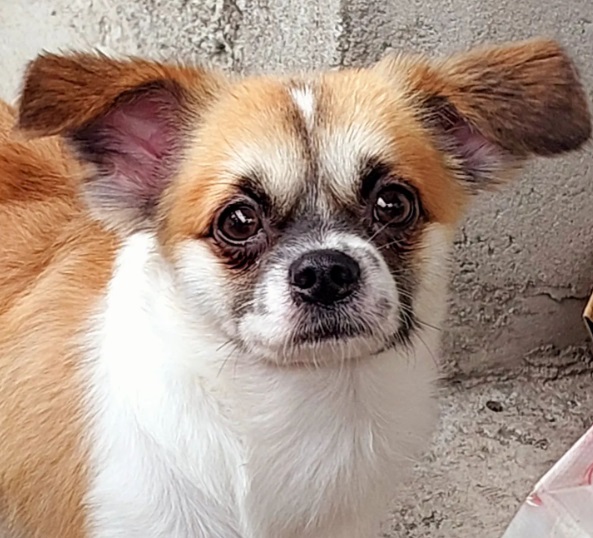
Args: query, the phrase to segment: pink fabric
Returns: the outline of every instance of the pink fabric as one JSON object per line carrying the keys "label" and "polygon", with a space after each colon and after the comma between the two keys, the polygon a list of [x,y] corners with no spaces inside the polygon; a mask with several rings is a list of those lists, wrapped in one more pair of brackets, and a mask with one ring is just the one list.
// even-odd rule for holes
{"label": "pink fabric", "polygon": [[518,512],[502,538],[593,538],[593,426],[552,468],[537,484]]}

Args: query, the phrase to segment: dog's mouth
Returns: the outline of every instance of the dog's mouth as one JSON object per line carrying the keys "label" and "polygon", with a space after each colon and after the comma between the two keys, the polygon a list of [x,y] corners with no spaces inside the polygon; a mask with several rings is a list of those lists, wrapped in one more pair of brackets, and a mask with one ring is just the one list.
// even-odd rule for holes
{"label": "dog's mouth", "polygon": [[290,343],[295,347],[304,346],[313,346],[317,344],[322,344],[326,342],[333,342],[337,343],[355,338],[377,338],[379,331],[375,331],[374,335],[370,324],[365,324],[347,319],[334,319],[320,319],[310,320],[305,323],[301,323],[296,326],[290,339]]}
{"label": "dog's mouth", "polygon": [[385,295],[372,301],[370,297],[364,296],[327,305],[310,304],[302,302],[287,308],[279,308],[275,311],[259,311],[255,308],[245,314],[237,335],[242,349],[250,358],[281,366],[338,364],[357,359],[364,360],[380,353],[405,344],[413,326],[410,316],[402,315],[403,303]]}
{"label": "dog's mouth", "polygon": [[281,346],[268,347],[267,352],[263,354],[268,362],[287,367],[308,366],[321,366],[369,359],[377,355],[408,343],[413,322],[400,320],[394,324],[385,319],[383,324],[349,318],[345,316],[331,316],[329,317],[316,317],[303,320],[296,324],[290,335]]}

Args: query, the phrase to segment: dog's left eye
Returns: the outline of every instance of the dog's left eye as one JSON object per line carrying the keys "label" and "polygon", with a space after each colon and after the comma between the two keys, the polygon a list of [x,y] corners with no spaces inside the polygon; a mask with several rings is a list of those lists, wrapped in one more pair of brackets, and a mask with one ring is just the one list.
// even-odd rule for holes
{"label": "dog's left eye", "polygon": [[215,235],[220,239],[227,243],[234,244],[241,244],[246,242],[260,231],[262,224],[259,214],[256,208],[248,204],[243,203],[241,204],[233,205],[224,210],[219,217],[215,230]]}
{"label": "dog's left eye", "polygon": [[373,217],[376,222],[387,226],[402,227],[411,226],[416,220],[418,216],[418,201],[416,195],[408,188],[399,184],[392,184],[379,189],[374,199]]}

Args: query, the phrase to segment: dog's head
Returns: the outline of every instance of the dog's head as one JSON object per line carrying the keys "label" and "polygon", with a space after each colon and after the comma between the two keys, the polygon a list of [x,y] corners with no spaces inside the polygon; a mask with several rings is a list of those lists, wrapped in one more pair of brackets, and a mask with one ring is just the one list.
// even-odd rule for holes
{"label": "dog's head", "polygon": [[81,188],[93,215],[122,234],[152,229],[194,316],[253,356],[284,364],[353,358],[406,344],[418,328],[430,323],[431,297],[442,290],[446,252],[455,225],[473,194],[505,180],[531,155],[556,155],[580,147],[590,135],[590,119],[585,97],[572,62],[554,41],[535,40],[511,45],[483,48],[432,63],[422,57],[404,56],[391,57],[367,69],[346,70],[288,78],[255,78],[233,81],[219,73],[134,59],[121,61],[95,55],[41,56],[30,65],[20,105],[20,128],[39,135],[63,134],[90,168]]}

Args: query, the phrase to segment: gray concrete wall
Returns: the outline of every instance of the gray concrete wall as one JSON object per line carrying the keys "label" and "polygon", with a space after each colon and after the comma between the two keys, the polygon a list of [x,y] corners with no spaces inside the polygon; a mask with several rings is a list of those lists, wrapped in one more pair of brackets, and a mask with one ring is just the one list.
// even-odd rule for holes
{"label": "gray concrete wall", "polygon": [[[14,99],[23,65],[41,49],[98,47],[123,53],[139,53],[162,58],[170,57],[196,59],[241,72],[272,71],[363,64],[376,59],[389,50],[414,50],[439,55],[476,43],[521,38],[542,34],[559,38],[575,54],[588,87],[593,88],[593,9],[590,0],[540,0],[483,2],[476,0],[153,0],[0,0],[0,56],[3,62],[0,96]],[[541,345],[562,348],[583,343],[586,337],[580,318],[584,300],[593,281],[593,152],[590,145],[583,153],[554,161],[533,163],[519,181],[501,194],[484,196],[468,217],[457,240],[450,322],[445,339],[449,372],[471,375],[491,366],[510,366]]]}

